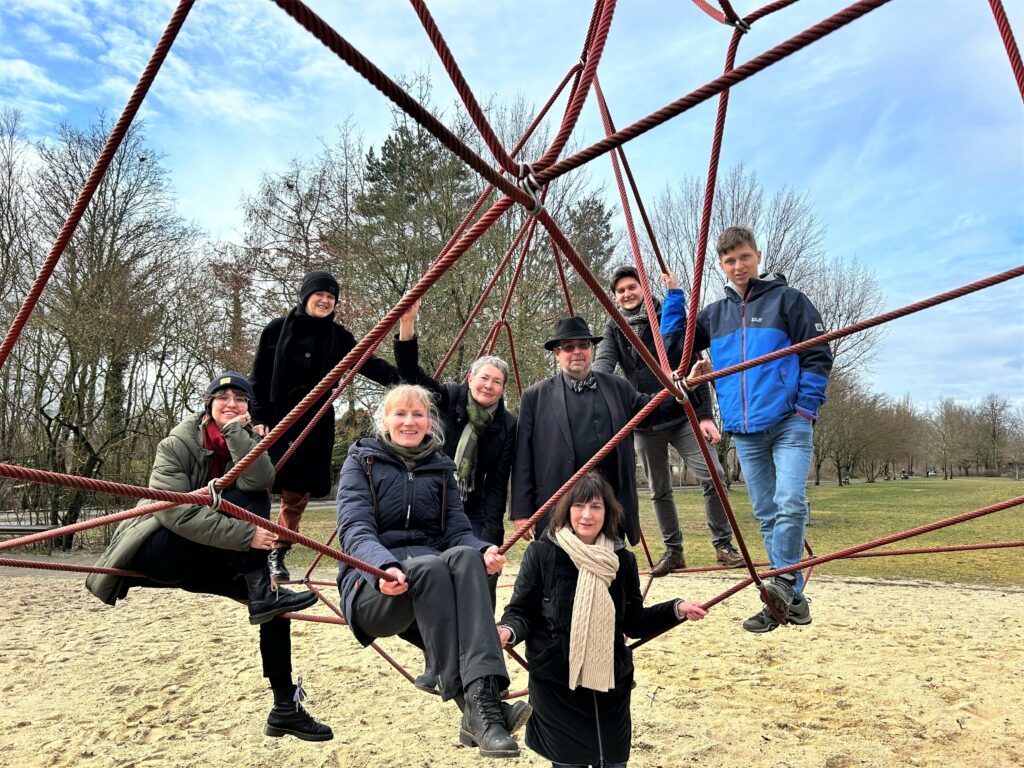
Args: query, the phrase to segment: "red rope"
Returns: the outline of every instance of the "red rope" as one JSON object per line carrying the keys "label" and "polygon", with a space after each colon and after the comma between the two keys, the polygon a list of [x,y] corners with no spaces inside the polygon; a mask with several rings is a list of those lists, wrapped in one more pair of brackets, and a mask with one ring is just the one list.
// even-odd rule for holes
{"label": "red rope", "polygon": [[575,316],[574,308],[571,297],[571,293],[569,289],[563,264],[558,249],[553,240],[549,238],[557,273],[569,317]]}
{"label": "red rope", "polygon": [[[609,156],[611,160],[614,175],[619,193],[631,248],[644,299],[644,307],[646,311],[660,366],[665,372],[671,369],[660,331],[659,320],[654,307],[654,302],[642,256],[629,201],[617,154],[613,152]],[[606,135],[614,134],[614,125],[598,79],[594,79],[594,90]]]}
{"label": "red rope", "polygon": [[0,368],[2,368],[36,305],[58,262],[71,239],[106,171],[128,130],[186,18],[195,0],[180,0],[123,110],[94,165],[32,286],[0,346]]}
{"label": "red rope", "polygon": [[989,0],[990,5],[1011,64],[1012,71],[1023,100],[1024,98],[1024,64],[1003,6],[1002,0]]}
{"label": "red rope", "polygon": [[1024,275],[1024,264],[997,274],[906,306],[816,337],[780,350],[746,361],[712,373],[686,380],[689,387],[695,387],[706,381],[722,378],[804,350],[914,313]]}
{"label": "red rope", "polygon": [[537,179],[542,184],[549,182],[700,104],[726,89],[787,57],[892,0],[861,0],[852,5],[724,75],[642,119],[585,149],[538,172]]}
{"label": "red rope", "polygon": [[517,202],[527,207],[533,205],[530,197],[488,164],[425,108],[346,40],[301,0],[274,0],[274,2],[329,49],[367,80],[371,84],[483,178]]}
{"label": "red rope", "polygon": [[501,168],[508,173],[515,175],[517,170],[516,164],[505,150],[486,117],[464,77],[448,45],[423,0],[410,0],[429,38],[440,58],[457,92],[483,139]]}
{"label": "red rope", "polygon": [[696,6],[706,14],[715,20],[723,24],[727,24],[728,23],[723,13],[709,4],[706,0],[692,0],[695,6]]}
{"label": "red rope", "polygon": [[42,561],[0,558],[0,567],[27,568],[53,571],[109,575],[127,577],[144,577],[144,575],[134,571],[112,568],[92,566],[67,564]]}

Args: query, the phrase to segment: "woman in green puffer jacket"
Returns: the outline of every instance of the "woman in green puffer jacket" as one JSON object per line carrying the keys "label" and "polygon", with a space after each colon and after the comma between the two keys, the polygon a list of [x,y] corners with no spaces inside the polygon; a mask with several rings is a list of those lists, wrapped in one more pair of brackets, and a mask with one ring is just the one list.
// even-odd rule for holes
{"label": "woman in green puffer jacket", "polygon": [[[312,718],[299,703],[304,693],[292,683],[291,666],[290,622],[280,614],[309,607],[317,600],[313,592],[294,593],[272,585],[267,564],[267,553],[277,540],[276,534],[207,506],[185,504],[122,521],[97,566],[141,571],[143,579],[93,573],[86,581],[87,588],[102,601],[113,606],[132,586],[178,587],[187,591],[220,595],[247,602],[250,623],[260,625],[260,648],[264,672],[273,690],[275,703],[263,732],[271,736],[293,735],[303,740],[322,741],[333,738],[331,729]],[[252,432],[248,404],[254,394],[246,378],[237,372],[226,372],[214,378],[207,389],[203,411],[184,420],[159,444],[150,477],[150,488],[188,493],[225,474],[258,444],[259,438]],[[275,474],[269,457],[263,453],[223,494],[223,498],[269,520],[270,500],[268,491]],[[143,499],[138,506],[152,503]]]}

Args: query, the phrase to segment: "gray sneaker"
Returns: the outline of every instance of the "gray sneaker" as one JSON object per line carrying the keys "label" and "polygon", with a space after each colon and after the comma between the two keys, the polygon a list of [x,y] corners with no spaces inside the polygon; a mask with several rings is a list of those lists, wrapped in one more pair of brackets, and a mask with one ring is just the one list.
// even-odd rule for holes
{"label": "gray sneaker", "polygon": [[787,621],[791,624],[799,625],[801,626],[810,624],[812,620],[809,608],[810,599],[805,597],[798,602],[793,602],[790,607],[787,613]]}
{"label": "gray sneaker", "polygon": [[796,596],[794,586],[784,579],[780,577],[775,577],[765,585],[766,592],[774,604],[780,614],[787,614]]}
{"label": "gray sneaker", "polygon": [[742,627],[746,631],[754,633],[765,633],[770,632],[780,626],[778,621],[773,617],[769,609],[765,607],[757,614],[749,618],[743,622]]}

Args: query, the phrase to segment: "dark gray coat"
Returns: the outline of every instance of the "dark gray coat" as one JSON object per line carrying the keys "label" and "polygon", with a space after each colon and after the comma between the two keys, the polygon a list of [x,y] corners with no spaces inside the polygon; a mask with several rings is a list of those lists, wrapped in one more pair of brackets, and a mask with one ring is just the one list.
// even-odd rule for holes
{"label": "dark gray coat", "polygon": [[[573,475],[576,461],[566,407],[564,385],[560,374],[541,381],[525,390],[521,398],[515,462],[513,467],[511,518],[515,520],[529,518]],[[640,529],[635,477],[635,453],[631,437],[627,437],[613,451],[617,478],[607,478],[617,490],[616,495],[625,512],[623,524],[628,539],[634,545],[639,542]],[[625,379],[596,371],[598,390],[608,407],[614,433],[620,429],[651,400],[651,396],[637,392]],[[543,528],[547,516],[538,527]]]}
{"label": "dark gray coat", "polygon": [[[352,444],[342,468],[337,497],[337,520],[339,544],[343,552],[383,570],[400,566],[405,559],[430,554],[438,554],[455,546],[470,546],[482,553],[491,545],[473,535],[470,523],[463,510],[456,483],[454,463],[439,449],[409,471],[384,442],[376,438],[363,438]],[[358,640],[365,646],[374,640],[351,623],[355,598],[360,589],[377,589],[377,577],[341,563],[337,578],[344,614]]]}
{"label": "dark gray coat", "polygon": [[[626,379],[640,392],[654,394],[660,392],[664,387],[612,319],[608,319],[605,324],[602,342],[598,345],[593,366],[593,370],[611,374],[618,365]],[[673,426],[686,419],[683,407],[677,403],[672,403],[655,412],[642,423],[641,429],[659,429]],[[689,396],[699,421],[713,418],[709,383],[704,383]],[[683,352],[684,333],[668,334],[663,340],[668,361],[673,369],[677,369]],[[640,326],[638,335],[649,352],[657,359],[657,353],[651,328],[648,322]],[[687,374],[697,359],[696,348],[682,373]],[[661,304],[655,301],[657,314],[660,322]]]}

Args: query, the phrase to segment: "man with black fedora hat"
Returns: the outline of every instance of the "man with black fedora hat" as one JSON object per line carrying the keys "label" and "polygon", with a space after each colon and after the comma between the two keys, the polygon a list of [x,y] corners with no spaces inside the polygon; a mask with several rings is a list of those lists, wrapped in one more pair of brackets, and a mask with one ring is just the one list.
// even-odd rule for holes
{"label": "man with black fedora hat", "polygon": [[[592,370],[596,346],[603,337],[593,334],[585,319],[570,317],[558,320],[553,336],[543,346],[553,354],[560,370],[556,375],[538,382],[524,391],[521,398],[515,462],[513,466],[511,516],[518,530],[525,528],[527,519],[591,458],[637,413],[650,401],[651,395],[640,393],[624,379]],[[595,467],[611,484],[625,512],[623,526],[626,536],[632,544],[638,543],[640,532],[635,477],[635,457],[632,440],[623,440]],[[537,526],[544,527],[546,517]]]}

